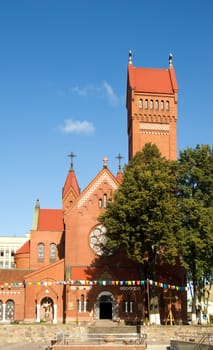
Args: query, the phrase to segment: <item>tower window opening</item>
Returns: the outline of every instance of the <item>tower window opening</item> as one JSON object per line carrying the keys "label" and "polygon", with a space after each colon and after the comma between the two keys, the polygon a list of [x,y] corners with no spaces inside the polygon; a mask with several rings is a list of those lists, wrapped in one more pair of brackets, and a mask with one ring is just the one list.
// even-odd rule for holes
{"label": "tower window opening", "polygon": [[145,99],[145,109],[148,109],[148,99]]}
{"label": "tower window opening", "polygon": [[159,101],[157,99],[155,102],[155,107],[157,111],[159,108]]}
{"label": "tower window opening", "polygon": [[166,101],[166,110],[169,111],[170,107],[169,101]]}
{"label": "tower window opening", "polygon": [[165,101],[161,100],[161,110],[164,110],[164,102]]}
{"label": "tower window opening", "polygon": [[143,107],[143,100],[141,98],[139,101],[139,108],[142,109]]}
{"label": "tower window opening", "polygon": [[153,109],[154,108],[154,104],[152,98],[150,101],[150,109]]}

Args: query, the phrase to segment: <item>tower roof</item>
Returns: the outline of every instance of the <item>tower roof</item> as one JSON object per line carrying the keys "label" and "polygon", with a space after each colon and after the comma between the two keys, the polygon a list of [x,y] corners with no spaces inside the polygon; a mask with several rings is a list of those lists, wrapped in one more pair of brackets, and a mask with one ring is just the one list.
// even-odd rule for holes
{"label": "tower roof", "polygon": [[78,196],[80,193],[80,188],[78,184],[77,177],[76,179],[75,171],[70,169],[70,170],[67,176],[62,192],[62,197],[64,197],[69,190],[71,187]]}
{"label": "tower roof", "polygon": [[170,94],[178,91],[178,86],[172,62],[172,54],[169,55],[169,69],[151,68],[146,68],[134,67],[132,63],[132,54],[130,50],[129,54],[128,75],[128,83],[131,88],[137,91],[148,93],[155,93]]}
{"label": "tower roof", "polygon": [[137,68],[131,65],[128,65],[129,84],[131,88],[137,91],[145,92],[150,93],[162,93],[169,94],[173,93],[178,90],[178,87],[173,66],[168,69],[146,68]]}

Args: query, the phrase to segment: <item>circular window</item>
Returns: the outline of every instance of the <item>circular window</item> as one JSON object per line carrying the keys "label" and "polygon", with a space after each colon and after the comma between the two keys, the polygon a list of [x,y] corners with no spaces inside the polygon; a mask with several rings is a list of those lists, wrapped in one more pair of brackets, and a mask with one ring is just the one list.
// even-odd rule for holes
{"label": "circular window", "polygon": [[108,255],[108,256],[113,254],[113,249],[109,248],[107,245],[107,235],[106,237],[107,229],[103,225],[99,225],[94,228],[89,237],[89,242],[91,247],[95,253],[96,254],[101,256],[102,255]]}

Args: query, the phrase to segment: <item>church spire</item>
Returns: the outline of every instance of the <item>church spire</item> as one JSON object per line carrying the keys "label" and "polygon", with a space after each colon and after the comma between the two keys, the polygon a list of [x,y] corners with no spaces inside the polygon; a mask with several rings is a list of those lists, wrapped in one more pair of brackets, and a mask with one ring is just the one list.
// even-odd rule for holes
{"label": "church spire", "polygon": [[33,219],[32,230],[37,230],[39,217],[40,207],[40,203],[38,198],[36,201],[36,206],[35,204]]}

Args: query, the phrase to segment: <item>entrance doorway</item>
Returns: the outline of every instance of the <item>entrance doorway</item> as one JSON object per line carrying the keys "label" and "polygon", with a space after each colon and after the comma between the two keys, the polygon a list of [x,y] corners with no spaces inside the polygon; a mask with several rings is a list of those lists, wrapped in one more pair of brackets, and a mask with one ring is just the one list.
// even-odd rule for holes
{"label": "entrance doorway", "polygon": [[113,320],[117,318],[118,316],[118,307],[114,296],[111,292],[107,291],[102,291],[97,297],[96,302],[94,306],[94,318],[96,319],[105,320],[103,319]]}
{"label": "entrance doorway", "polygon": [[100,299],[100,319],[112,319],[112,300],[111,296],[106,295],[102,295]]}

